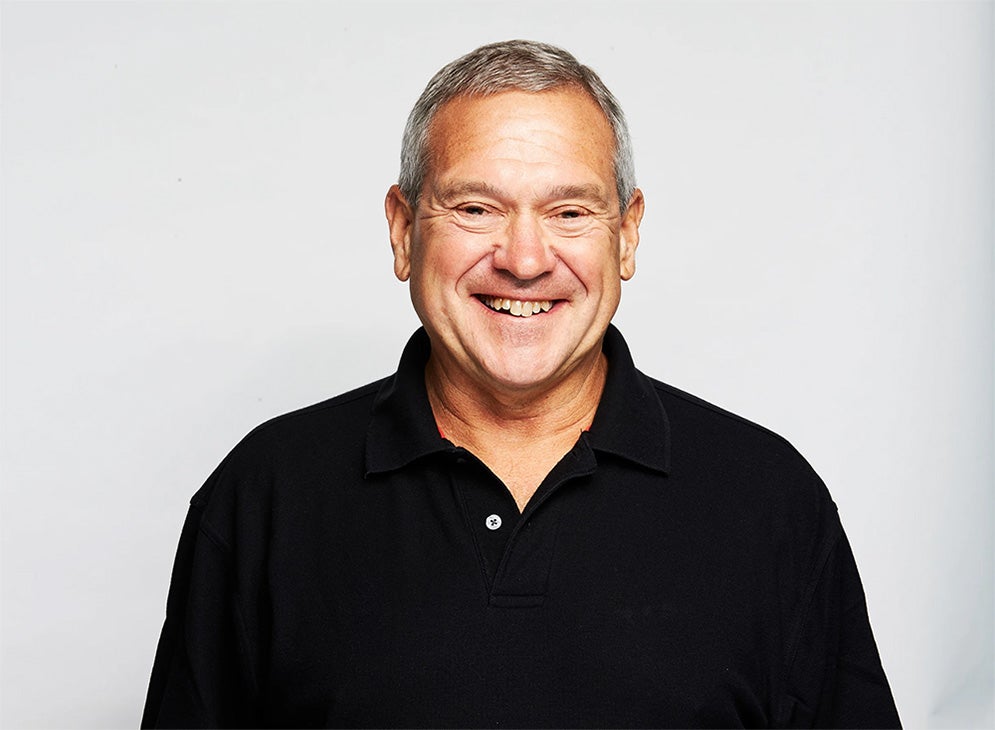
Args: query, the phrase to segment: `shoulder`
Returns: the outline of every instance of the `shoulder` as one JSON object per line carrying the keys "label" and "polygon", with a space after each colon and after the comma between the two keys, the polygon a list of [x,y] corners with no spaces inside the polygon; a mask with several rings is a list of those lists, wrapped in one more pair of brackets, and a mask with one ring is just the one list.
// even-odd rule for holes
{"label": "shoulder", "polygon": [[668,418],[671,435],[673,477],[724,505],[731,505],[741,514],[749,514],[760,524],[792,541],[806,543],[815,535],[822,549],[838,540],[840,530],[836,506],[827,487],[808,461],[786,438],[772,430],[665,383],[650,378]]}
{"label": "shoulder", "polygon": [[284,451],[295,446],[306,446],[318,440],[326,444],[328,439],[342,440],[356,435],[363,436],[376,396],[385,382],[385,378],[317,403],[271,418],[250,431],[235,448],[232,453],[241,455],[243,451],[254,454],[272,455],[273,450]]}
{"label": "shoulder", "polygon": [[649,378],[667,414],[673,428],[683,430],[699,437],[719,438],[723,445],[733,448],[754,448],[761,447],[766,454],[779,453],[800,460],[800,455],[788,440],[769,428],[720,407],[701,398],[656,379]]}
{"label": "shoulder", "polygon": [[717,460],[731,468],[761,471],[772,475],[793,476],[817,482],[821,487],[821,482],[809,463],[787,439],[773,430],[663,382],[649,378],[667,415],[675,445],[687,458],[705,458],[713,462]]}
{"label": "shoulder", "polygon": [[283,482],[289,481],[304,486],[317,483],[329,472],[347,473],[350,469],[360,471],[364,443],[372,409],[385,378],[320,402],[271,418],[253,429],[235,445],[190,501],[195,506],[226,504],[229,510],[233,501],[240,501],[251,495],[254,501],[266,499]]}
{"label": "shoulder", "polygon": [[777,566],[777,597],[782,615],[795,621],[845,537],[836,505],[826,485],[807,460],[787,439],[770,429],[662,382],[652,381],[668,417],[672,436],[672,479],[674,488],[681,491],[693,505],[703,505],[700,529],[712,533],[718,529],[757,570],[759,565]]}

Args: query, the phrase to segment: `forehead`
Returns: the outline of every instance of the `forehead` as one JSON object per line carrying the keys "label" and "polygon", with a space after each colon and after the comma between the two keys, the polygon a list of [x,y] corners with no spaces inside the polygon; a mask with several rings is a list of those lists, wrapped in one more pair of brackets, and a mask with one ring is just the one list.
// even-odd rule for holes
{"label": "forehead", "polygon": [[442,105],[431,122],[427,143],[429,175],[438,174],[448,169],[502,159],[541,163],[576,163],[613,178],[615,142],[611,127],[600,106],[582,89],[568,86],[540,92],[530,92],[514,90],[481,96],[459,96]]}

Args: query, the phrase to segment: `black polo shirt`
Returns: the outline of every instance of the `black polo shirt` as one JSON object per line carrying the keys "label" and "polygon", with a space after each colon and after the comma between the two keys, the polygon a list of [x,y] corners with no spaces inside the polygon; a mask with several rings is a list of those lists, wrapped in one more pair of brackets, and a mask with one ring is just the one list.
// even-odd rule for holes
{"label": "black polo shirt", "polygon": [[744,727],[781,726],[894,727],[899,721],[869,626],[860,580],[833,503],[817,475],[787,442],[766,430],[647,377],[635,369],[621,335],[612,327],[603,342],[609,365],[606,387],[592,426],[545,479],[521,515],[506,487],[473,454],[446,441],[438,431],[427,400],[423,369],[431,347],[423,330],[411,337],[395,376],[262,425],[242,440],[195,495],[182,533],[142,726],[419,727]]}

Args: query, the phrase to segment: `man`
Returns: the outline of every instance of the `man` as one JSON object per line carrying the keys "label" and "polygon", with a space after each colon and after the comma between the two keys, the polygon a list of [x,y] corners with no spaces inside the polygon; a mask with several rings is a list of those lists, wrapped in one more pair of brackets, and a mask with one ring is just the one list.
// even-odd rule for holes
{"label": "man", "polygon": [[567,727],[898,726],[898,716],[874,645],[855,564],[828,492],[803,459],[780,437],[639,373],[611,319],[619,302],[621,281],[632,277],[645,199],[635,185],[628,134],[620,108],[598,77],[563,50],[516,40],[483,47],[441,69],[419,99],[405,129],[400,182],[389,190],[385,204],[397,278],[407,282],[423,328],[410,339],[395,376],[262,425],[239,444],[194,497],[181,539],[142,726],[542,726]]}

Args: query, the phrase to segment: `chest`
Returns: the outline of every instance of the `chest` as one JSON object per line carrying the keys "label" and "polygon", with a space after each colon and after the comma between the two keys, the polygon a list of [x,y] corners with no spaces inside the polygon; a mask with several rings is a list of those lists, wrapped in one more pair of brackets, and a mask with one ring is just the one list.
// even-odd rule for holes
{"label": "chest", "polygon": [[302,725],[523,725],[582,726],[763,724],[778,665],[782,628],[772,597],[779,590],[771,572],[757,568],[770,560],[770,545],[739,521],[724,521],[708,504],[678,503],[656,478],[602,469],[593,475],[576,468],[544,486],[521,515],[506,488],[471,465],[453,462],[405,494],[393,493],[389,485],[360,498],[361,504],[319,503],[297,516],[310,533],[307,555],[283,554],[278,534],[274,541],[269,692],[273,706]]}

